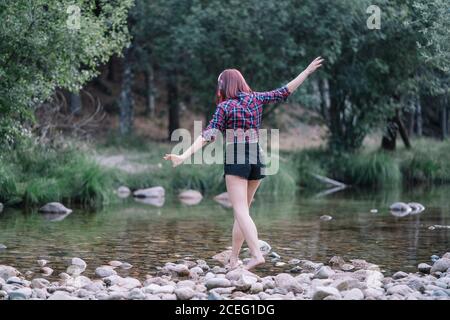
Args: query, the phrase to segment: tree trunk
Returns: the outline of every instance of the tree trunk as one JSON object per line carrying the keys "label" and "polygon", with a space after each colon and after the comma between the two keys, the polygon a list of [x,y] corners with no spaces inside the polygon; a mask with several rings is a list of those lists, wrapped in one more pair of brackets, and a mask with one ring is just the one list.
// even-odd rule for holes
{"label": "tree trunk", "polygon": [[133,129],[133,99],[132,94],[133,74],[131,64],[131,48],[127,48],[125,51],[122,84],[119,103],[120,107],[120,120],[119,127],[121,135],[127,135],[132,133]]}
{"label": "tree trunk", "polygon": [[382,149],[389,151],[394,151],[396,148],[396,144],[397,132],[398,128],[397,123],[393,120],[395,119],[391,119],[389,120],[382,138],[382,146],[381,144]]}
{"label": "tree trunk", "polygon": [[81,99],[80,92],[76,93],[69,92],[69,102],[70,112],[73,114],[78,114],[81,112],[82,108],[82,103]]}
{"label": "tree trunk", "polygon": [[406,148],[408,149],[412,148],[411,147],[410,141],[408,136],[407,131],[401,119],[400,115],[400,111],[398,108],[396,111],[395,119],[395,123],[396,121],[399,131],[400,135],[403,141]]}
{"label": "tree trunk", "polygon": [[422,107],[421,103],[420,96],[418,96],[416,101],[415,114],[416,131],[416,135],[420,137],[423,135],[423,124]]}
{"label": "tree trunk", "polygon": [[155,113],[155,94],[154,77],[154,73],[153,68],[154,67],[150,66],[149,67],[145,73],[146,87],[146,95],[147,97],[145,114],[154,117]]}
{"label": "tree trunk", "polygon": [[167,93],[168,97],[169,115],[169,119],[168,138],[170,141],[172,132],[180,127],[179,120],[179,98],[178,89],[177,76],[175,72],[171,72],[168,76],[167,83],[167,87],[168,91]]}
{"label": "tree trunk", "polygon": [[115,80],[115,74],[116,64],[116,60],[113,55],[109,60],[108,67],[108,75],[107,77],[108,81],[114,82]]}
{"label": "tree trunk", "polygon": [[441,121],[442,139],[444,140],[447,138],[448,134],[448,112],[447,107],[444,103],[441,108],[442,109],[441,116]]}

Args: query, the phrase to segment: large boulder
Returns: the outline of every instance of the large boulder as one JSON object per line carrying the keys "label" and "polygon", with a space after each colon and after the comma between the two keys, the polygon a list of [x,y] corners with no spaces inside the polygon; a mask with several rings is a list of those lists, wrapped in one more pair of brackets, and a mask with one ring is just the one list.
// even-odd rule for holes
{"label": "large boulder", "polygon": [[440,272],[444,272],[448,269],[450,268],[450,259],[448,258],[441,258],[434,263],[430,271],[431,273]]}
{"label": "large boulder", "polygon": [[4,279],[5,281],[12,277],[21,275],[20,274],[20,272],[14,268],[9,266],[1,265],[0,266],[0,278]]}
{"label": "large boulder", "polygon": [[72,212],[72,210],[67,208],[62,204],[58,202],[50,202],[52,203],[48,203],[39,209],[39,212],[45,213],[60,214],[67,214]]}
{"label": "large boulder", "polygon": [[136,190],[133,194],[134,197],[141,198],[156,198],[165,197],[165,190],[163,187],[159,186],[155,187],[143,189],[140,189]]}

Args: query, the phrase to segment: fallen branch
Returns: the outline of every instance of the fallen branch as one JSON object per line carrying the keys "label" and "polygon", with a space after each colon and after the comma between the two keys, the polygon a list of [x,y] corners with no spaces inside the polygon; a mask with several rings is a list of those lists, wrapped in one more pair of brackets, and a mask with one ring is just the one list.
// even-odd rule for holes
{"label": "fallen branch", "polygon": [[313,176],[320,181],[325,183],[330,184],[335,186],[344,188],[348,186],[347,185],[343,183],[332,179],[327,177],[312,173],[312,177]]}

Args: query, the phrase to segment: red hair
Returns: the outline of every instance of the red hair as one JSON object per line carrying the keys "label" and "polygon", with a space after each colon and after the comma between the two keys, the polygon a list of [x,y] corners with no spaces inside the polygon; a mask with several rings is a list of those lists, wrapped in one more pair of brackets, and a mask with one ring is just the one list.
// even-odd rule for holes
{"label": "red hair", "polygon": [[237,69],[226,69],[220,74],[218,78],[217,99],[218,103],[222,102],[228,99],[236,98],[239,92],[249,93],[253,92],[242,75]]}

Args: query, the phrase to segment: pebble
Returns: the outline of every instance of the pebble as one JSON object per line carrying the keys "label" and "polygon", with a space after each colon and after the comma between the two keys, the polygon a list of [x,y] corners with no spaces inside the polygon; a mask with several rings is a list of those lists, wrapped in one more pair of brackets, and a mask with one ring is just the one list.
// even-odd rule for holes
{"label": "pebble", "polygon": [[333,217],[329,215],[322,215],[321,217],[320,215],[320,220],[325,221],[329,221],[333,219]]}

